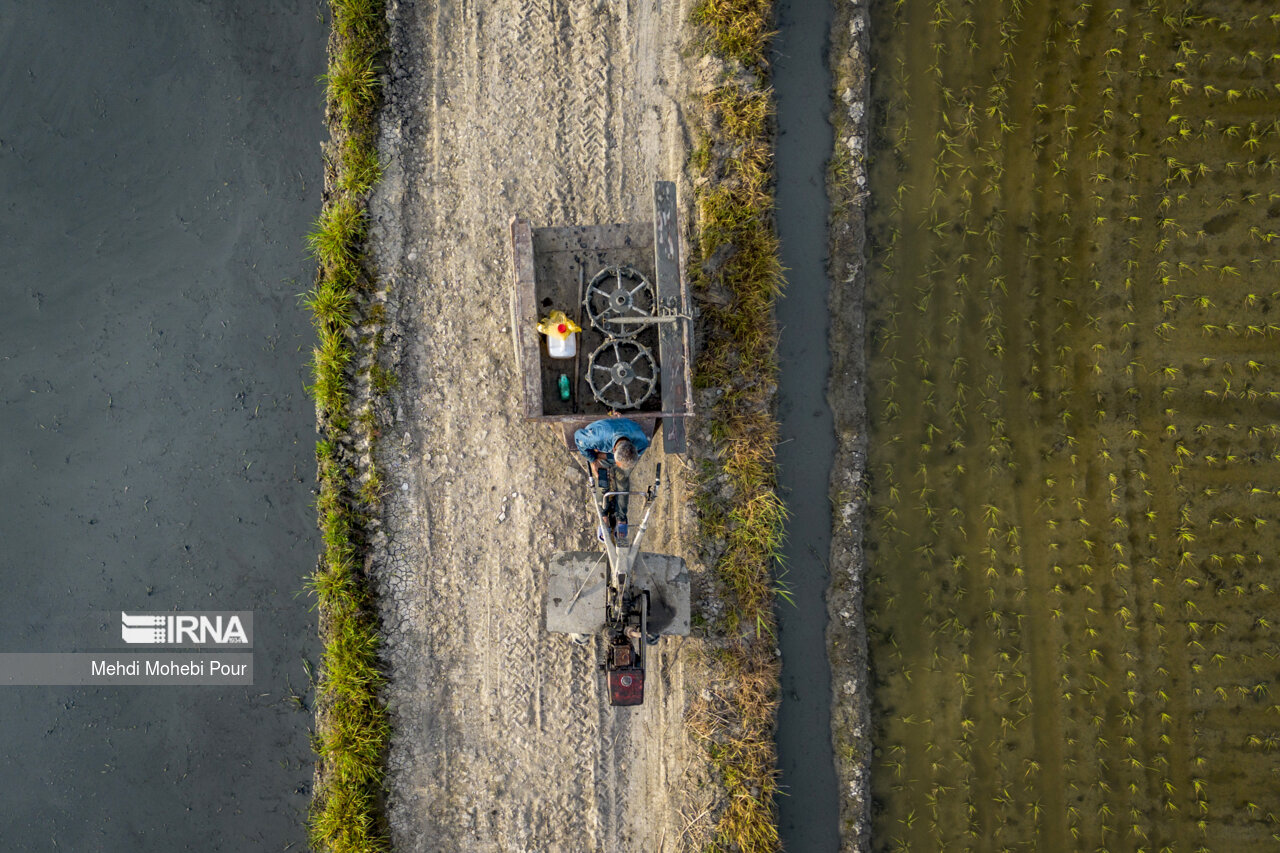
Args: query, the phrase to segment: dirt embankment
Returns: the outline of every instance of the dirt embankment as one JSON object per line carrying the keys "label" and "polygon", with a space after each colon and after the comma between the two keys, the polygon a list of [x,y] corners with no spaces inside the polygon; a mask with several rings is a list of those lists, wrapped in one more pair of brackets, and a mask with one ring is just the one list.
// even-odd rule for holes
{"label": "dirt embankment", "polygon": [[[380,592],[389,680],[387,696],[395,730],[388,771],[390,825],[395,849],[421,851],[654,851],[679,849],[690,819],[706,807],[687,794],[706,782],[705,757],[683,729],[693,641],[664,640],[653,660],[646,704],[638,710],[609,708],[595,668],[599,651],[541,631],[546,559],[556,550],[595,547],[586,520],[584,479],[555,432],[517,417],[518,380],[508,325],[511,270],[508,222],[518,213],[541,225],[648,220],[654,179],[682,179],[688,143],[679,97],[686,91],[681,52],[688,7],[645,0],[616,4],[499,0],[491,3],[389,3],[391,52],[380,148],[388,170],[372,201],[372,252],[388,299],[384,362],[400,383],[380,412],[378,455],[389,495],[369,563]],[[649,547],[678,554],[691,523],[680,476],[670,476]],[[655,447],[641,463],[641,483],[659,460],[672,475],[681,467]]]}
{"label": "dirt embankment", "polygon": [[830,40],[835,91],[833,160],[827,183],[832,206],[829,267],[832,364],[829,398],[838,438],[830,495],[834,513],[831,552],[832,581],[828,597],[828,645],[833,687],[832,730],[840,792],[841,850],[862,851],[870,848],[870,810],[869,766],[871,755],[870,688],[863,600],[863,531],[867,510],[866,464],[867,430],[865,403],[866,360],[863,299],[865,281],[864,258],[866,185],[867,113],[869,104],[868,9],[862,0],[837,4]]}

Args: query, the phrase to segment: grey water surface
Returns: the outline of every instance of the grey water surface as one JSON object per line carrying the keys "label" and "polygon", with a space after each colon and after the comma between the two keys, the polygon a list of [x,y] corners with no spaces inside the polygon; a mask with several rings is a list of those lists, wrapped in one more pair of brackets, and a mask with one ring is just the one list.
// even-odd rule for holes
{"label": "grey water surface", "polygon": [[8,851],[303,851],[312,769],[308,737],[311,714],[288,698],[307,691],[305,661],[319,652],[310,600],[298,593],[319,549],[312,506],[314,409],[303,391],[311,333],[297,299],[313,275],[303,238],[320,207],[323,67],[326,28],[317,2],[0,2],[0,288],[0,484],[0,653],[79,652],[119,645],[119,610],[252,610],[255,683],[250,687],[0,687],[0,847]]}
{"label": "grey water surface", "polygon": [[830,551],[831,511],[828,495],[835,441],[832,415],[826,397],[829,370],[826,164],[831,154],[833,133],[829,124],[831,81],[826,59],[831,14],[830,4],[785,0],[779,3],[774,75],[778,122],[776,203],[782,262],[787,269],[787,290],[776,311],[780,325],[779,409],[781,441],[778,451],[779,482],[790,512],[784,556],[794,607],[783,602],[778,609],[782,672],[777,742],[783,794],[779,801],[780,834],[785,849],[799,853],[827,853],[838,850],[838,797],[830,727],[831,681],[825,641],[826,611],[824,596],[830,578],[825,564]]}

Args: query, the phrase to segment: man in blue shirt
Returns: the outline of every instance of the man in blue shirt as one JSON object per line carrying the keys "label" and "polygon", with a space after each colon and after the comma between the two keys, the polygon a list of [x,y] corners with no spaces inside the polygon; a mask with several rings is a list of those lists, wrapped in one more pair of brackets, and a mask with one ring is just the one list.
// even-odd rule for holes
{"label": "man in blue shirt", "polygon": [[[598,480],[601,467],[615,472],[612,490],[626,492],[630,490],[630,472],[650,443],[642,428],[633,421],[618,416],[596,421],[576,431],[574,437],[577,448],[589,461],[593,481]],[[617,495],[616,532],[618,539],[626,539],[628,495]]]}

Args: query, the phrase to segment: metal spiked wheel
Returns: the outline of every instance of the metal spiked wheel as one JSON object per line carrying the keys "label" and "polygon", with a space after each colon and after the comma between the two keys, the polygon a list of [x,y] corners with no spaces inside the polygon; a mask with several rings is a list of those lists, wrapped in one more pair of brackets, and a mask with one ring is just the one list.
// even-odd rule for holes
{"label": "metal spiked wheel", "polygon": [[[653,286],[638,270],[628,265],[606,266],[593,277],[586,290],[584,298],[584,306],[592,325],[611,338],[630,338],[646,326],[645,318],[652,318],[655,312],[655,298]],[[615,322],[619,318],[626,318],[627,322]]]}
{"label": "metal spiked wheel", "polygon": [[587,368],[587,380],[596,400],[609,408],[619,410],[637,408],[651,396],[657,385],[657,362],[648,348],[634,340],[614,338],[606,341],[590,355]]}

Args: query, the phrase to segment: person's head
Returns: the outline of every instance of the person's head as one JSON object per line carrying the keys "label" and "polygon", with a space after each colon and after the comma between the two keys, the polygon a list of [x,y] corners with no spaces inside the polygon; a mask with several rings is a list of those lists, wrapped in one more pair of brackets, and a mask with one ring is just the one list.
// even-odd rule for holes
{"label": "person's head", "polygon": [[631,470],[635,465],[638,460],[639,455],[633,443],[629,440],[625,438],[620,438],[615,444],[613,453],[615,461],[618,467],[625,471]]}

